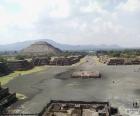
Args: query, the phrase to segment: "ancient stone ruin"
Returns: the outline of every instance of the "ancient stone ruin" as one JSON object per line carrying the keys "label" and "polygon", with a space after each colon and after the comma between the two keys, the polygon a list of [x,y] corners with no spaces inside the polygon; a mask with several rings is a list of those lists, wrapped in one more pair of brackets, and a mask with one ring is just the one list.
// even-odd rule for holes
{"label": "ancient stone ruin", "polygon": [[63,52],[59,49],[57,48],[56,48],[47,42],[43,41],[38,41],[40,42],[37,42],[22,50],[21,49],[21,54],[31,56],[35,56],[50,55],[57,55]]}
{"label": "ancient stone ruin", "polygon": [[0,77],[5,75],[9,73],[10,71],[7,66],[6,63],[0,62]]}
{"label": "ancient stone ruin", "polygon": [[16,102],[17,98],[16,97],[16,93],[11,93],[9,92],[9,88],[2,88],[0,83],[0,114],[3,114],[7,107],[8,107],[15,102]]}
{"label": "ancient stone ruin", "polygon": [[99,61],[99,62],[109,65],[140,65],[140,58],[125,58],[121,57],[123,58],[119,57],[109,57],[106,55],[101,56],[103,55],[99,56],[98,55]]}
{"label": "ancient stone ruin", "polygon": [[[110,102],[93,102],[77,101],[58,101],[52,100],[43,110],[40,114],[40,116],[109,116],[113,115],[118,114],[118,111],[117,109],[111,107],[109,103]],[[116,115],[118,116],[120,115]]]}
{"label": "ancient stone ruin", "polygon": [[101,74],[97,71],[92,72],[94,71],[76,71],[78,72],[73,72],[72,77],[73,78],[101,78]]}
{"label": "ancient stone ruin", "polygon": [[33,58],[32,61],[31,61],[34,66],[38,66],[47,65],[49,64],[49,61],[50,59],[46,57],[35,57],[37,58]]}
{"label": "ancient stone ruin", "polygon": [[59,57],[53,57],[50,59],[50,63],[48,64],[53,65],[62,65],[60,66],[67,65],[71,65],[76,63],[80,61],[81,57],[82,58],[84,57],[82,55],[79,55],[75,56],[71,56],[63,57],[65,56]]}
{"label": "ancient stone ruin", "polygon": [[15,71],[18,70],[16,71],[28,70],[34,67],[33,66],[30,62],[29,62],[26,60],[14,60],[12,61],[8,61],[7,63],[8,67],[11,71]]}

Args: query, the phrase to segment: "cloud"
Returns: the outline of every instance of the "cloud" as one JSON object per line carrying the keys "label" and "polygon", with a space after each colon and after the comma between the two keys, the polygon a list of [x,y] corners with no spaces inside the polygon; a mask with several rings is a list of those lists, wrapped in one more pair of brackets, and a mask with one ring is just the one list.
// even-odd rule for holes
{"label": "cloud", "polygon": [[129,0],[125,3],[123,3],[118,6],[118,10],[119,9],[123,11],[132,12],[139,12],[140,10],[140,0]]}
{"label": "cloud", "polygon": [[87,13],[91,13],[95,12],[100,13],[105,12],[101,5],[102,4],[100,4],[96,1],[90,1],[89,0],[88,5],[84,6],[81,6],[80,9],[82,12]]}
{"label": "cloud", "polygon": [[47,3],[48,3],[46,7],[47,7],[47,11],[49,16],[53,18],[64,18],[69,16],[70,14],[70,10],[69,1],[67,0],[48,0]]}
{"label": "cloud", "polygon": [[139,38],[140,28],[140,0],[104,0],[106,1],[101,0],[1,0],[0,3],[0,43],[9,43],[17,41],[22,41],[31,39],[44,38],[50,38],[56,41],[63,43],[78,44],[76,43],[87,44],[91,43],[96,44],[117,44],[125,46],[127,42],[127,46],[132,46],[132,39],[133,40],[138,42],[133,42],[133,46],[136,46],[140,42]]}

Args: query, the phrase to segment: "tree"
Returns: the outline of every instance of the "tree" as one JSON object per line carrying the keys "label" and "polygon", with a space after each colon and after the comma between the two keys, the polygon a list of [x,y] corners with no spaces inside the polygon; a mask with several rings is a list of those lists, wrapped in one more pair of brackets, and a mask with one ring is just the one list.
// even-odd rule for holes
{"label": "tree", "polygon": [[6,63],[1,63],[0,66],[0,73],[4,74],[8,74],[9,72],[9,71],[8,67]]}
{"label": "tree", "polygon": [[0,56],[0,62],[2,62],[6,63],[7,61],[4,57]]}
{"label": "tree", "polygon": [[25,56],[21,55],[17,55],[15,58],[18,60],[24,60],[25,58]]}

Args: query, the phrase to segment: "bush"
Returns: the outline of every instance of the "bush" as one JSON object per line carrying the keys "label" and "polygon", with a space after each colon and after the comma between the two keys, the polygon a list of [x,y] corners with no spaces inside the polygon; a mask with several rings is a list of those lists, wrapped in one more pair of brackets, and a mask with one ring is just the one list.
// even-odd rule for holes
{"label": "bush", "polygon": [[4,57],[0,56],[0,62],[2,62],[6,63],[7,61]]}
{"label": "bush", "polygon": [[8,65],[7,67],[6,63],[2,63],[0,66],[0,73],[4,74],[8,74],[9,72]]}
{"label": "bush", "polygon": [[20,60],[24,60],[25,58],[25,56],[19,55],[18,54],[15,58],[15,59]]}

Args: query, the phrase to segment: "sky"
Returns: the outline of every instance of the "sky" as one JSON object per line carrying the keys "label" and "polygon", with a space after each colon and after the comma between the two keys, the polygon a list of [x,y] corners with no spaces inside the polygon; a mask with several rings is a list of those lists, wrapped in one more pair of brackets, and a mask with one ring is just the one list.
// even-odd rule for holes
{"label": "sky", "polygon": [[107,44],[105,45],[115,44],[126,47],[140,47],[140,0],[0,0],[0,44],[5,44],[24,41],[28,40],[43,39],[50,39],[60,43],[73,44],[73,45],[82,44],[94,44],[92,45]]}

